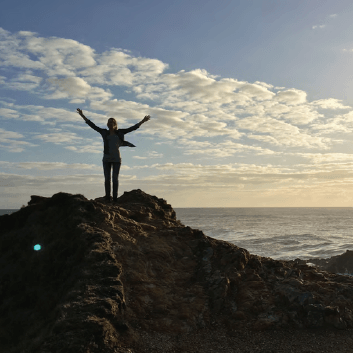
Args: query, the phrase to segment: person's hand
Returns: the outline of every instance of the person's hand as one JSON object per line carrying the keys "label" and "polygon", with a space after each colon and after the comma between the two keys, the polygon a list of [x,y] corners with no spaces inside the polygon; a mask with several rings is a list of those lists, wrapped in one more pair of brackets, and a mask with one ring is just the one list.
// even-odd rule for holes
{"label": "person's hand", "polygon": [[81,109],[77,108],[77,112],[79,113],[81,117],[83,117],[83,113]]}
{"label": "person's hand", "polygon": [[148,114],[147,117],[146,115],[142,121],[142,123],[143,123],[147,122],[150,118],[150,117]]}

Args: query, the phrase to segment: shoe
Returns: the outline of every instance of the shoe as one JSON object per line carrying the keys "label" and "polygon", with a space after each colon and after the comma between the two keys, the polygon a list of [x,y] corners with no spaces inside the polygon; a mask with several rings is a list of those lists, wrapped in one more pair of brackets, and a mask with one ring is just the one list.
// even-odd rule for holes
{"label": "shoe", "polygon": [[117,198],[113,198],[113,202],[116,203],[117,202]]}
{"label": "shoe", "polygon": [[106,196],[108,195],[104,196],[104,199],[109,202],[111,201],[111,196]]}

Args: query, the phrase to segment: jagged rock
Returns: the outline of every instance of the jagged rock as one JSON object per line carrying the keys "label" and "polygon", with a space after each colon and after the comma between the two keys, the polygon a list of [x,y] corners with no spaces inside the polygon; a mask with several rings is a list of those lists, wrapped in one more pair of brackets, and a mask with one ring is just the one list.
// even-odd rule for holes
{"label": "jagged rock", "polygon": [[353,251],[347,250],[346,252],[340,255],[333,256],[329,258],[325,259],[310,259],[305,261],[305,263],[313,264],[322,270],[344,274],[348,274],[353,275]]}
{"label": "jagged rock", "polygon": [[[177,220],[174,210],[165,200],[147,194],[140,190],[133,190],[120,197],[117,203],[106,202],[103,198],[88,200],[82,195],[58,193],[49,198],[32,196],[27,206],[14,213],[0,217],[0,350],[8,353],[61,352],[127,352],[130,348],[137,352],[142,336],[159,334],[174,335],[188,335],[199,330],[212,330],[218,326],[230,331],[247,329],[257,331],[277,329],[328,328],[344,330],[353,327],[353,278],[312,267],[301,261],[281,261],[250,254],[247,250],[230,243],[205,236],[202,231],[186,227]],[[41,244],[41,251],[33,250],[36,244]]]}

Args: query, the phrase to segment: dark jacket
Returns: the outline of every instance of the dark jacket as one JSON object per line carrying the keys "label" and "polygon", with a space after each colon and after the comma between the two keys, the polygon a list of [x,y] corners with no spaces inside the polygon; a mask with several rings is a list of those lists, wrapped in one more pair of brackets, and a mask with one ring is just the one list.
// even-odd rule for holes
{"label": "dark jacket", "polygon": [[[104,143],[104,154],[110,155],[109,154],[109,144],[107,138],[109,134],[109,130],[107,129],[103,129],[98,127],[92,122],[88,119],[86,118],[85,122],[93,129],[100,133],[103,139]],[[124,135],[139,128],[140,127],[139,123],[138,123],[133,126],[129,128],[125,129],[119,129],[115,130],[115,132],[123,142],[122,146],[136,147],[136,146],[124,140]]]}

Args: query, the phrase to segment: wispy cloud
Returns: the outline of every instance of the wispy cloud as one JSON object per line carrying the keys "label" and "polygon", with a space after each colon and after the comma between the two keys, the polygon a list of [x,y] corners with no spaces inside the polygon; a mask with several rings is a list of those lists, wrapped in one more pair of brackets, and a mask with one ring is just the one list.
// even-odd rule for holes
{"label": "wispy cloud", "polygon": [[16,162],[18,163],[10,162],[0,161],[1,168],[16,168],[29,170],[33,169],[38,170],[51,170],[64,169],[68,170],[72,169],[83,170],[94,170],[98,169],[97,166],[92,164],[78,163],[71,164],[59,162]]}
{"label": "wispy cloud", "polygon": [[324,25],[316,25],[312,26],[312,29],[322,29],[326,27],[326,25],[322,24]]}
{"label": "wispy cloud", "polygon": [[155,151],[150,151],[146,153],[146,156],[133,156],[132,158],[136,159],[140,159],[142,160],[144,159],[149,160],[157,158],[162,158],[163,156],[163,154],[161,153],[159,153]]}
{"label": "wispy cloud", "polygon": [[18,153],[23,152],[24,148],[39,146],[32,143],[25,141],[24,142],[24,137],[23,135],[19,133],[14,131],[10,131],[0,128],[0,147],[8,152],[13,153]]}
{"label": "wispy cloud", "polygon": [[[69,171],[72,170],[97,170],[101,171],[102,167],[95,165],[97,164],[75,163],[51,162],[14,162],[0,161],[1,168],[15,169],[36,170],[42,171],[59,170]],[[121,170],[130,170],[131,168],[125,165],[121,166]]]}
{"label": "wispy cloud", "polygon": [[[328,25],[323,23],[323,24],[318,25],[314,25],[313,24],[312,29],[317,30],[323,29]],[[338,15],[336,14],[330,14],[327,18],[329,22],[332,19],[334,19],[338,17]]]}

